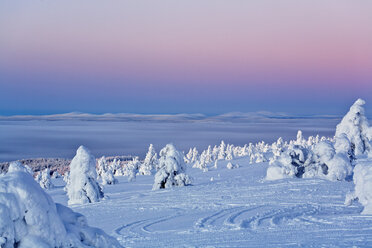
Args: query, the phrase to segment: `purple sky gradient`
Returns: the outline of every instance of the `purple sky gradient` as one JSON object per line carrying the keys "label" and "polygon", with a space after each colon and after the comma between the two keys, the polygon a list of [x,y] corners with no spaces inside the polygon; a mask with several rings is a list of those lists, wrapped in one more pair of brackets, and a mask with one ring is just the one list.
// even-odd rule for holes
{"label": "purple sky gradient", "polygon": [[361,97],[367,101],[367,105],[372,103],[372,2],[359,0],[293,1],[286,0],[228,1],[209,0],[203,1],[121,1],[75,0],[53,1],[19,1],[5,0],[0,2],[0,115],[27,114],[45,114],[77,111],[95,113],[115,112],[148,113],[198,113],[215,114],[234,111],[248,112],[261,110],[278,111],[304,115],[319,114],[343,114],[356,98]]}

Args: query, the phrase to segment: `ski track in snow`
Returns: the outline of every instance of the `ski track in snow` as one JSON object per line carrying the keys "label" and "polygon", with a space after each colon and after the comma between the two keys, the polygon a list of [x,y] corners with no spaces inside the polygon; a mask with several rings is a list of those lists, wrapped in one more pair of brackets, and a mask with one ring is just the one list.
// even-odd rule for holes
{"label": "ski track in snow", "polygon": [[[153,176],[138,176],[136,182],[128,183],[126,177],[119,177],[120,184],[105,186],[105,191],[108,199],[98,203],[72,206],[74,210],[80,212],[86,216],[90,225],[99,227],[118,238],[124,247],[353,247],[372,247],[372,216],[360,216],[362,208],[358,203],[348,207],[343,204],[346,195],[353,187],[353,182],[331,182],[319,179],[288,179],[276,181],[264,181],[267,163],[250,165],[248,159],[240,158],[238,162],[242,167],[231,170],[226,169],[226,161],[219,162],[219,168],[204,173],[200,170],[188,168],[188,172],[194,179],[193,186],[151,191]],[[66,196],[60,192],[61,188],[48,191],[56,201],[66,204]],[[213,176],[214,182],[209,181]]]}

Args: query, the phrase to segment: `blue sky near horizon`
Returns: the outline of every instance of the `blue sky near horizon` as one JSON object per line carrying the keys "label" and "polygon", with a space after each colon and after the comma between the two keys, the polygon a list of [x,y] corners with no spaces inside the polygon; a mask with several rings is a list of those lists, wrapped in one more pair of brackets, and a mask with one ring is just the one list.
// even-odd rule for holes
{"label": "blue sky near horizon", "polygon": [[0,2],[0,115],[45,114],[65,113],[75,111],[98,114],[105,113],[136,113],[151,114],[200,113],[211,115],[233,112],[250,112],[261,111],[282,112],[297,116],[320,115],[343,115],[358,97],[365,99],[367,116],[372,116],[372,32],[372,1],[296,1],[290,0],[234,1],[174,1],[168,0],[152,2],[136,1],[86,1],[82,0],[48,1],[17,1],[5,0]]}

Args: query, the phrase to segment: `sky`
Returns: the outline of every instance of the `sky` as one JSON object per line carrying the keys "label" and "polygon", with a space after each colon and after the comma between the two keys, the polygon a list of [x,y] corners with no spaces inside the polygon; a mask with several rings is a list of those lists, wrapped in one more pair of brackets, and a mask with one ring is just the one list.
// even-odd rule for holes
{"label": "sky", "polygon": [[146,114],[199,113],[210,115],[232,112],[268,111],[304,115],[344,114],[348,107],[359,97],[367,101],[367,115],[372,115],[372,1],[360,0],[314,0],[310,1],[288,0],[189,0],[185,1],[163,0],[158,1],[124,0],[58,0],[52,1],[18,0],[1,0],[0,5],[0,115],[39,114],[65,113],[74,111],[92,113],[142,113]]}

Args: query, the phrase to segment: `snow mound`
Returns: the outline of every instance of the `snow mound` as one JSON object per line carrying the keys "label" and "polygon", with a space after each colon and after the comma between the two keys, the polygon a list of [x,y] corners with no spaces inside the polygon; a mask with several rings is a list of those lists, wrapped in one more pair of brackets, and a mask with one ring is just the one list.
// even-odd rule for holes
{"label": "snow mound", "polygon": [[68,183],[66,187],[69,199],[68,204],[82,204],[94,202],[98,202],[103,197],[103,193],[101,188],[96,181],[97,176],[96,171],[96,161],[94,157],[86,147],[81,146],[77,149],[76,156],[72,160],[70,166],[70,173]]}
{"label": "snow mound", "polygon": [[365,161],[358,162],[354,169],[354,174],[353,179],[355,186],[355,191],[346,197],[346,204],[350,204],[352,201],[357,199],[364,207],[362,214],[372,215],[372,160],[367,160]]}
{"label": "snow mound", "polygon": [[0,247],[66,247],[121,247],[119,243],[113,238],[106,234],[101,230],[87,226],[85,217],[64,206],[54,203],[50,196],[44,192],[30,174],[22,171],[12,171],[0,177]]}

